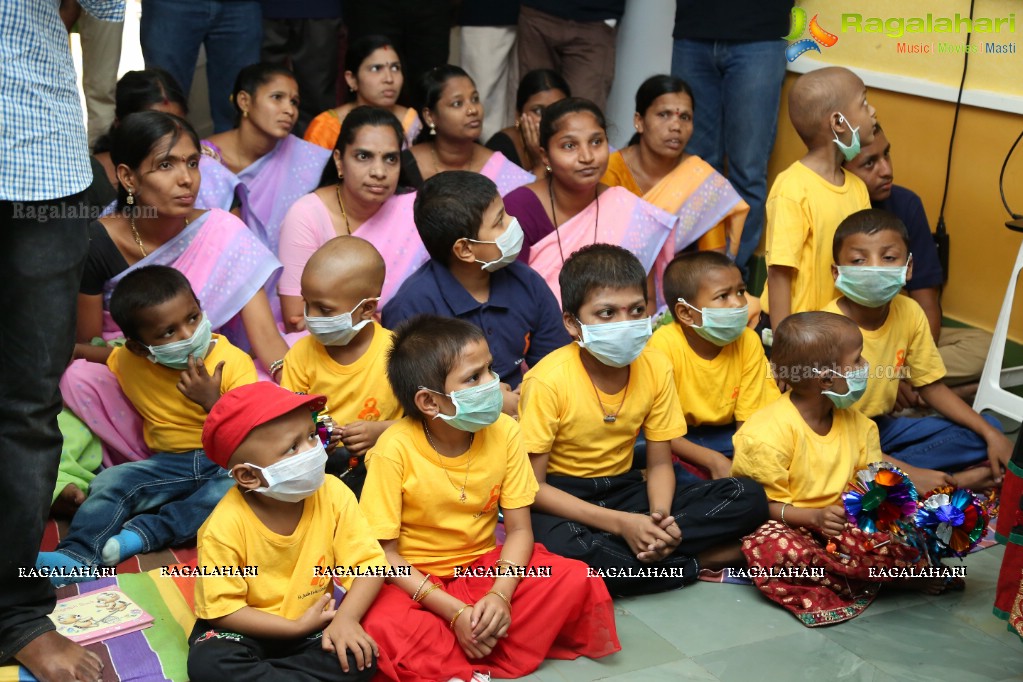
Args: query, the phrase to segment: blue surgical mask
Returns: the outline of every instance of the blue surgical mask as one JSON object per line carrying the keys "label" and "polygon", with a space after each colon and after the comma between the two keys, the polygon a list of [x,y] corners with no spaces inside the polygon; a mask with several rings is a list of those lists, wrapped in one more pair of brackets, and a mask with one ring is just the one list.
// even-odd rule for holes
{"label": "blue surgical mask", "polygon": [[516,260],[524,243],[524,233],[517,219],[513,217],[505,231],[494,241],[467,240],[474,243],[496,244],[502,255],[498,260],[487,262],[477,261],[485,271],[494,272]]}
{"label": "blue surgical mask", "polygon": [[905,287],[909,260],[906,265],[894,267],[890,266],[838,266],[838,275],[834,286],[849,299],[861,305],[871,308],[878,308],[890,302]]}
{"label": "blue surgical mask", "polygon": [[[859,131],[859,127],[854,128],[850,126],[851,136],[851,140],[849,145],[844,144],[839,138],[837,132],[834,132],[834,143],[838,146],[846,161],[851,161],[861,152],[861,145]],[[840,113],[840,120],[844,123],[848,123],[848,120]]]}
{"label": "blue surgical mask", "polygon": [[503,405],[503,397],[500,385],[500,378],[496,373],[492,373],[494,377],[493,381],[447,394],[422,386],[418,388],[449,397],[455,408],[455,415],[447,415],[439,412],[436,417],[445,421],[454,428],[467,432],[474,433],[496,422],[501,413]]}
{"label": "blue surgical mask", "polygon": [[738,339],[744,331],[749,320],[747,304],[739,308],[696,308],[681,297],[677,300],[694,310],[701,312],[703,325],[689,325],[698,335],[716,345],[722,347]]}
{"label": "blue surgical mask", "polygon": [[367,302],[379,300],[378,298],[369,298],[361,300],[352,311],[331,317],[309,317],[306,311],[305,316],[306,327],[314,338],[325,346],[345,346],[366,326],[372,321],[367,319],[353,325],[353,313]]}
{"label": "blue surgical mask", "polygon": [[844,375],[834,371],[833,374],[846,379],[848,387],[846,393],[840,394],[833,391],[822,391],[822,394],[827,396],[834,404],[836,408],[843,409],[848,408],[857,402],[863,395],[867,387],[869,371],[869,364],[865,364],[861,368],[851,371]]}
{"label": "blue surgical mask", "polygon": [[172,369],[183,370],[188,369],[188,357],[195,357],[201,359],[206,356],[211,342],[211,324],[204,312],[200,321],[190,338],[161,345],[147,346],[150,353],[148,359],[155,364],[159,364]]}
{"label": "blue surgical mask", "polygon": [[602,363],[609,366],[619,368],[629,365],[639,357],[652,333],[652,318],[646,317],[641,319],[610,323],[587,325],[580,322],[581,338],[577,343]]}

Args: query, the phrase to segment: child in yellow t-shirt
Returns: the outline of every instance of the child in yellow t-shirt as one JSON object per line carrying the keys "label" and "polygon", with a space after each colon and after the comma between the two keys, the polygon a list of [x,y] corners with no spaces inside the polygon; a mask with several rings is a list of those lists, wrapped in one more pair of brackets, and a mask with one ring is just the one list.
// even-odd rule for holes
{"label": "child in yellow t-shirt", "polygon": [[305,324],[311,335],[298,340],[285,356],[281,385],[291,391],[321,394],[327,397],[326,412],[338,427],[332,431],[331,453],[327,471],[340,476],[359,497],[365,476],[364,455],[384,431],[403,413],[385,377],[386,354],[391,346],[392,334],[373,319],[385,276],[385,263],[372,244],[358,237],[341,236],[330,240],[320,247],[307,262],[300,282],[305,308]]}
{"label": "child in yellow t-shirt", "polygon": [[[651,334],[645,271],[635,256],[618,246],[596,244],[582,248],[566,260],[560,276],[564,324],[576,342],[550,353],[525,375],[520,406],[523,437],[540,487],[532,512],[537,539],[551,551],[585,561],[599,573],[613,593],[637,594],[679,587],[695,580],[700,567],[717,568],[741,560],[738,539],[758,526],[767,515],[763,489],[750,480],[730,478],[684,485],[676,481],[669,442],[687,433],[669,361],[661,352],[646,346]],[[633,449],[641,429],[646,438],[646,475],[633,467]],[[660,575],[631,577],[653,566]]]}
{"label": "child in yellow t-shirt", "polygon": [[201,435],[206,454],[216,467],[229,470],[235,482],[199,531],[194,607],[197,620],[189,638],[188,673],[193,682],[259,679],[289,679],[289,674],[320,680],[354,681],[371,679],[377,644],[359,624],[380,590],[388,564],[351,492],[335,478],[323,476],[327,456],[312,418],[312,411],[323,408],[324,396],[295,394],[266,381],[228,391],[211,412]]}
{"label": "child in yellow t-shirt", "polygon": [[[847,524],[841,496],[857,471],[884,460],[904,469],[920,490],[949,482],[945,474],[915,468],[882,454],[876,426],[858,411],[846,408],[863,394],[869,368],[862,354],[863,340],[856,326],[849,319],[825,311],[793,314],[777,327],[771,355],[776,377],[787,382],[792,390],[751,416],[734,436],[733,474],[749,476],[764,486],[769,500],[770,520],[742,542],[755,584],[771,599],[789,610],[807,626],[831,624],[855,617],[868,606],[885,577],[875,569],[905,569],[917,560],[917,550],[889,540],[888,534],[871,535]],[[945,588],[941,581],[912,580],[906,585],[934,593]],[[799,569],[789,577],[782,572]]]}
{"label": "child in yellow t-shirt", "polygon": [[867,103],[865,85],[854,73],[842,67],[828,67],[809,72],[798,78],[789,94],[789,113],[793,126],[808,149],[807,155],[778,175],[768,195],[765,249],[769,276],[761,299],[774,327],[791,313],[819,310],[836,295],[830,275],[832,237],[841,220],[855,211],[871,206],[864,181],[842,167],[843,161],[853,159],[859,152],[861,144],[870,144],[874,136],[875,109]]}
{"label": "child in yellow t-shirt", "polygon": [[[1014,447],[1002,433],[999,422],[993,416],[981,417],[941,381],[946,372],[921,306],[910,297],[898,295],[912,273],[908,231],[898,216],[879,208],[856,212],[843,221],[834,236],[832,273],[841,296],[824,308],[852,319],[863,335],[863,353],[872,369],[864,396],[852,406],[875,421],[879,430],[882,450],[919,467],[955,471],[987,459],[991,467],[959,472],[954,478],[960,486],[978,488],[999,484]],[[940,415],[918,418],[893,416],[901,378],[906,378],[928,405]]]}
{"label": "child in yellow t-shirt", "polygon": [[747,295],[741,272],[724,254],[708,251],[679,254],[666,268],[663,277],[663,290],[675,323],[660,328],[651,337],[650,346],[659,350],[671,360],[675,385],[688,430],[686,435],[671,440],[672,452],[682,460],[706,469],[713,479],[730,477],[733,434],[755,411],[777,399],[780,393],[771,373],[761,342],[756,333],[747,327]]}
{"label": "child in yellow t-shirt", "polygon": [[[493,358],[482,330],[465,321],[423,314],[398,325],[386,372],[407,416],[384,433],[367,457],[368,477],[360,504],[392,566],[408,569],[410,576],[391,579],[366,619],[365,628],[379,641],[381,677],[398,681],[476,679],[475,673],[487,671],[499,678],[525,677],[546,658],[598,657],[618,651],[611,598],[600,582],[588,579],[584,564],[559,557],[534,544],[529,512],[537,487],[515,420],[501,412],[503,401],[499,378],[492,370]],[[497,547],[495,534],[499,507],[503,510],[507,541]]]}
{"label": "child in yellow t-shirt", "polygon": [[98,565],[113,566],[138,553],[149,552],[190,541],[230,485],[230,479],[204,457],[200,435],[207,413],[226,390],[256,381],[255,367],[251,358],[220,335],[211,333],[209,322],[184,275],[169,266],[147,266],[126,274],[112,291],[110,313],[127,338],[125,346],[115,349],[106,361],[124,393],[142,417],[144,440],[154,454],[148,459],[120,464],[102,471],[92,482],[89,496],[76,513],[69,532],[54,552],[40,553],[36,566],[49,568],[55,585],[96,578],[95,573],[88,569]]}

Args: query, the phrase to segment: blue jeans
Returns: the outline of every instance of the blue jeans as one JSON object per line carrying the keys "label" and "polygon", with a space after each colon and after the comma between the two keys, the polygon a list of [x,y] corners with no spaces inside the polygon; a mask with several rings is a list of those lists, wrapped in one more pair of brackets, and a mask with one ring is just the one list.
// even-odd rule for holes
{"label": "blue jeans", "polygon": [[695,444],[720,453],[732,460],[734,452],[732,438],[736,431],[735,423],[719,426],[706,425],[690,428],[684,438]]}
{"label": "blue jeans", "polygon": [[[873,419],[878,426],[882,452],[917,467],[952,472],[986,460],[988,455],[985,440],[975,432],[941,417],[933,416],[919,418],[879,416]],[[990,415],[983,415],[985,420],[1000,431],[1001,427],[997,419]]]}
{"label": "blue jeans", "polygon": [[233,484],[233,480],[226,471],[208,459],[202,449],[183,453],[157,453],[145,460],[120,464],[104,470],[93,480],[88,497],[75,515],[68,535],[56,550],[82,563],[92,566],[99,565],[101,551],[106,542],[123,529],[134,531],[142,537],[144,553],[184,543],[195,538],[199,528]]}
{"label": "blue jeans", "polygon": [[[17,568],[33,566],[38,553],[58,471],[62,442],[56,419],[62,404],[58,383],[73,353],[76,301],[88,247],[86,208],[81,202],[84,193],[68,198],[20,204],[0,200],[0,271],[5,279],[0,289],[0,463],[4,469],[0,477],[0,664],[4,664],[25,645],[55,627],[47,617],[55,603],[54,585],[46,577],[18,577]],[[35,216],[70,215],[77,216],[42,220]]]}
{"label": "blue jeans", "polygon": [[187,95],[191,88],[200,45],[205,45],[207,62],[206,69],[210,106],[215,132],[229,130],[236,125],[236,113],[230,98],[236,77],[242,68],[259,61],[262,36],[262,12],[259,0],[143,0],[140,30],[140,40],[146,68],[160,67],[168,71],[180,84]]}
{"label": "blue jeans", "polygon": [[759,244],[764,227],[767,190],[767,168],[776,133],[782,84],[786,68],[784,52],[786,43],[782,40],[747,42],[691,40],[674,40],[671,73],[687,82],[694,92],[694,131],[686,150],[702,158],[723,174],[726,160],[729,180],[750,207],[738,253],[737,264],[744,269]]}

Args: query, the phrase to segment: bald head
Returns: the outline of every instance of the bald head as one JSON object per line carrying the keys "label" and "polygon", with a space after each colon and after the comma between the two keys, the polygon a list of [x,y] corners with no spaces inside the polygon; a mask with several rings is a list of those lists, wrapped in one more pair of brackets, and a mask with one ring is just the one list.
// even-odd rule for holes
{"label": "bald head", "polygon": [[330,290],[353,295],[363,298],[370,298],[379,296],[383,286],[385,275],[385,262],[375,247],[366,240],[353,236],[339,236],[328,241],[317,250],[308,261],[302,274],[302,286],[304,291],[308,287],[320,290]]}
{"label": "bald head", "polygon": [[793,314],[785,318],[775,331],[771,359],[777,377],[785,379],[792,385],[812,376],[812,369],[833,368],[839,365],[843,353],[855,345],[862,343],[862,336],[856,324],[848,318],[831,312],[815,311]]}
{"label": "bald head", "polygon": [[789,93],[789,115],[795,129],[805,144],[811,149],[832,138],[830,118],[834,113],[849,109],[854,101],[862,95],[864,88],[862,80],[852,72],[842,67],[827,67],[804,74],[798,78]]}

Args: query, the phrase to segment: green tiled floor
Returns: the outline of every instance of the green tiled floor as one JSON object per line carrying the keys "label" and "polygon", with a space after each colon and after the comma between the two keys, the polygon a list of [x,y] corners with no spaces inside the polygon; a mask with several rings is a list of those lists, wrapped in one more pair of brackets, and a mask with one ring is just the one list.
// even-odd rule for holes
{"label": "green tiled floor", "polygon": [[687,680],[734,682],[765,682],[801,680],[881,681],[968,682],[1023,680],[1023,642],[991,614],[994,588],[1004,549],[996,546],[966,557],[967,591],[933,597],[904,592],[882,593],[861,617],[831,627],[807,629],[787,612],[765,600],[754,587],[700,582],[675,592],[616,600],[617,623],[623,651],[601,660],[548,661],[525,680],[551,682],[606,680],[648,682]]}

